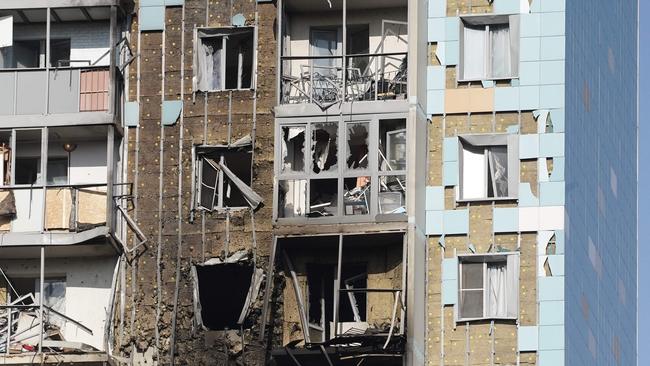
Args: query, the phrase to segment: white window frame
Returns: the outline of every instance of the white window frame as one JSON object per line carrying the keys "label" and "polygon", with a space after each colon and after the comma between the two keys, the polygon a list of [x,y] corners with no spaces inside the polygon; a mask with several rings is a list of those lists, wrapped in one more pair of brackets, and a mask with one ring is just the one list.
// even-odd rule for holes
{"label": "white window frame", "polygon": [[[519,23],[520,19],[518,15],[469,15],[461,16],[459,23],[460,30],[459,45],[460,58],[458,66],[457,79],[458,82],[463,82],[489,80],[506,80],[517,79],[519,76],[519,64],[520,60],[519,53],[520,34],[519,29]],[[485,39],[484,43],[485,47],[483,65],[484,70],[482,78],[464,78],[464,42],[465,24],[480,25],[485,25],[484,35]],[[494,77],[491,75],[492,71],[492,53],[490,31],[490,25],[507,25],[511,33],[510,38],[511,62],[511,75],[503,77]]]}
{"label": "white window frame", "polygon": [[[225,31],[229,30],[248,29],[251,31],[253,39],[252,50],[252,59],[250,87],[246,88],[242,88],[242,70],[243,54],[241,48],[239,48],[238,59],[238,71],[237,88],[226,88],[226,74],[227,46],[228,36],[219,36],[214,38],[221,38],[222,42],[221,62],[220,63],[221,68],[220,72],[222,83],[222,88],[205,90],[205,92],[213,92],[233,90],[256,90],[257,60],[257,41],[258,39],[257,28],[252,26],[246,26],[244,27],[208,27],[196,28],[194,32],[194,53],[195,61],[193,65],[193,70],[195,76],[197,71],[194,69],[197,65],[196,57],[198,57],[198,48],[202,43],[203,38],[198,36],[198,31],[203,30],[219,30],[221,29]],[[194,89],[195,92],[199,90],[195,82]]]}
{"label": "white window frame", "polygon": [[[456,187],[456,198],[457,202],[487,201],[516,200],[518,195],[520,165],[519,156],[519,135],[515,134],[475,134],[473,135],[462,135],[458,136],[458,159],[459,163],[458,170],[458,184]],[[464,198],[464,169],[463,158],[464,144],[468,144],[475,147],[484,147],[487,149],[493,146],[506,146],[508,159],[508,195],[504,197],[488,197],[486,188],[486,197]],[[484,169],[487,185],[487,176],[490,174],[487,165],[487,157]]]}
{"label": "white window frame", "polygon": [[[217,196],[212,208],[208,208],[202,205],[202,187],[204,186],[203,179],[203,169],[204,157],[195,153],[196,158],[195,175],[196,186],[195,190],[196,198],[195,204],[197,209],[211,212],[214,211],[220,212],[225,210],[234,211],[250,209],[250,206],[224,206],[223,200],[224,194],[223,186],[224,178],[224,171],[216,167],[214,167],[217,172],[217,186],[214,194]],[[208,149],[212,148],[219,149],[228,149],[228,146],[198,146],[194,148]],[[218,162],[225,165],[225,160],[222,153]],[[214,190],[215,187],[205,186]],[[231,189],[237,189],[234,185]]]}
{"label": "white window frame", "polygon": [[[468,254],[458,255],[458,300],[455,306],[455,314],[456,322],[464,322],[484,320],[518,320],[520,312],[519,298],[520,298],[519,280],[520,274],[520,254],[516,252],[503,252],[501,253]],[[515,286],[517,290],[512,293],[516,294],[516,298],[510,301],[506,300],[506,303],[516,303],[515,316],[495,317],[491,317],[486,314],[487,308],[487,264],[491,262],[494,263],[506,263],[506,272],[513,271],[517,271]],[[461,312],[461,293],[464,291],[475,291],[479,289],[468,289],[464,290],[462,287],[462,277],[463,273],[462,269],[463,263],[483,263],[483,304],[482,308],[484,316],[471,318],[463,318]],[[514,256],[513,260],[510,264],[508,261],[508,256]],[[513,268],[516,264],[516,268]]]}

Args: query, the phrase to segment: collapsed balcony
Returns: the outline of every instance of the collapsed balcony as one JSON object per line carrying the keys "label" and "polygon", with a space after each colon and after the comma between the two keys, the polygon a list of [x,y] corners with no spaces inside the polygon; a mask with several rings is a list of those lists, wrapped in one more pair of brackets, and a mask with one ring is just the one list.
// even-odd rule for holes
{"label": "collapsed balcony", "polygon": [[405,306],[404,237],[403,233],[388,234],[279,238],[276,250],[282,259],[288,283],[284,290],[285,299],[282,347],[271,351],[276,365],[356,365],[372,360],[372,364],[389,365],[402,365],[406,340],[405,323]]}
{"label": "collapsed balcony", "polygon": [[340,102],[391,100],[402,100],[406,99],[408,74],[407,67],[408,40],[407,27],[407,1],[384,2],[370,1],[350,1],[345,8],[342,0],[322,1],[307,1],[285,0],[281,16],[282,20],[281,52],[281,104],[314,103],[323,109]]}
{"label": "collapsed balcony", "polygon": [[[27,8],[23,9],[3,9],[0,3],[0,84],[7,86],[1,93],[0,116],[67,114],[90,112],[114,113],[120,96],[121,74],[112,72],[124,58],[125,44],[118,41],[118,30],[110,25],[117,21],[118,15],[108,6],[73,7],[42,9]],[[84,1],[78,1],[76,5],[83,5]]]}
{"label": "collapsed balcony", "polygon": [[24,257],[22,253],[8,248],[0,248],[2,255],[0,262],[0,364],[25,365],[35,362],[46,364],[86,364],[93,365],[108,361],[106,350],[106,332],[113,295],[111,289],[118,257],[89,257],[73,259],[62,257],[55,247],[41,251],[40,271],[38,259]]}

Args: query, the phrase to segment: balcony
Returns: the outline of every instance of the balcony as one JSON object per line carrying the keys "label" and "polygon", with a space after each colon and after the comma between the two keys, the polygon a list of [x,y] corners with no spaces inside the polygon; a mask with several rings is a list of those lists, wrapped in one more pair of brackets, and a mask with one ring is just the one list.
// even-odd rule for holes
{"label": "balcony", "polygon": [[316,1],[285,0],[282,13],[281,62],[281,104],[313,103],[324,109],[341,102],[392,100],[406,100],[408,78],[407,59],[408,44],[407,23],[407,1],[350,1],[345,9],[342,0]]}
{"label": "balcony", "polygon": [[[103,123],[111,122],[120,98],[121,78],[119,71],[120,60],[124,59],[124,43],[117,42],[119,31],[110,25],[118,20],[110,6],[98,6],[82,7],[84,1],[78,1],[75,7],[7,9],[0,4],[0,85],[6,86],[0,92],[0,120],[20,122],[25,125],[25,116],[43,116],[58,115],[60,119],[69,119],[68,123],[73,123],[74,119],[84,118],[87,124],[97,120]],[[112,49],[111,42],[119,45]],[[83,112],[84,117],[74,116]],[[113,78],[112,69],[117,71]]]}

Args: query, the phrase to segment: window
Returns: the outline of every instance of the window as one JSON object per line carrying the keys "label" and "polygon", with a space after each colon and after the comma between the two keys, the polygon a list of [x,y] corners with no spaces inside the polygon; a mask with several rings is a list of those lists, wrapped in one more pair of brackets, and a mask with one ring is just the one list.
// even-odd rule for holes
{"label": "window", "polygon": [[459,257],[459,300],[457,318],[460,321],[483,319],[514,319],[518,318],[519,300],[519,254],[490,254],[488,255],[471,255]]}
{"label": "window", "polygon": [[254,28],[244,27],[240,28],[214,28],[197,30],[194,58],[194,90],[205,91],[211,91],[241,89],[248,89],[253,87],[254,60]]}
{"label": "window", "polygon": [[459,137],[460,147],[460,184],[458,198],[462,200],[478,200],[505,199],[517,197],[519,168],[517,141],[517,135],[472,135]]}
{"label": "window", "polygon": [[[308,308],[307,312],[311,341],[324,341],[333,336],[333,313],[336,272],[337,268],[335,264],[307,264]],[[353,322],[358,323],[366,321],[367,303],[367,292],[340,292],[339,312],[338,322]],[[360,289],[367,288],[367,270],[365,265],[342,264],[340,289]]]}
{"label": "window", "polygon": [[465,81],[495,79],[509,79],[518,77],[519,49],[519,17],[515,15],[510,16],[500,15],[498,16],[473,16],[463,17],[461,21],[461,35],[460,39],[461,57],[459,76],[459,80]]}
{"label": "window", "polygon": [[251,173],[252,153],[250,143],[243,146],[237,147],[218,146],[214,147],[200,146],[196,148],[198,183],[198,203],[201,208],[211,211],[214,209],[248,207],[256,208],[261,204],[262,198],[251,189]]}
{"label": "window", "polygon": [[277,218],[309,217],[314,218],[337,216],[363,216],[383,214],[404,214],[406,199],[406,124],[405,118],[381,119],[372,117],[367,120],[343,122],[281,122],[277,134],[279,139],[276,169],[279,178],[277,198],[278,202]]}

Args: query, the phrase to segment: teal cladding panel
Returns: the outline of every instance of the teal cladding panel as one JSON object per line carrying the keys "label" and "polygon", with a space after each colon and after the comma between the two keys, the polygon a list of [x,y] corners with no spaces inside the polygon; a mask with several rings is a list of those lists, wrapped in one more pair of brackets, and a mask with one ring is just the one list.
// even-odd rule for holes
{"label": "teal cladding panel", "polygon": [[519,212],[518,208],[493,208],[493,230],[495,233],[504,232],[517,232],[519,227],[518,220]]}

